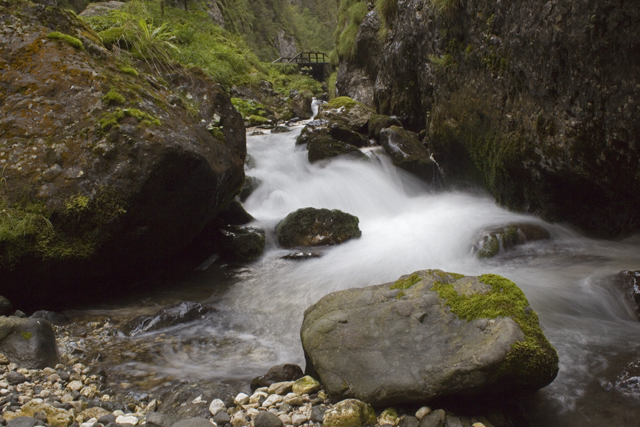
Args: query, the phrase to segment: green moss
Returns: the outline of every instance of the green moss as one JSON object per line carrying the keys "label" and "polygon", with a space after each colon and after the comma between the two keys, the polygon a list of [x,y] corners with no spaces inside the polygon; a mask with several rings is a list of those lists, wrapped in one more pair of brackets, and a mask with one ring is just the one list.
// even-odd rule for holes
{"label": "green moss", "polygon": [[368,7],[366,2],[355,0],[343,0],[340,4],[338,20],[338,29],[335,35],[336,41],[336,50],[340,57],[351,58],[356,54],[356,47],[355,42],[358,32],[360,24],[368,12]]}
{"label": "green moss", "polygon": [[421,280],[422,280],[420,276],[416,273],[415,273],[410,276],[406,278],[397,280],[394,284],[390,286],[390,289],[399,289],[404,290],[408,289],[412,286],[419,282]]}
{"label": "green moss", "polygon": [[145,126],[158,125],[162,124],[159,119],[138,109],[130,108],[121,109],[116,107],[115,111],[103,113],[103,115],[99,122],[100,127],[102,131],[106,131],[119,124],[125,117],[132,117]]}
{"label": "green moss", "polygon": [[514,343],[505,360],[498,369],[496,375],[503,377],[512,377],[514,381],[522,381],[526,384],[536,383],[536,378],[545,385],[556,376],[558,368],[558,355],[544,335],[539,323],[538,316],[529,306],[528,300],[520,288],[508,279],[494,274],[487,274],[479,277],[479,281],[492,287],[488,293],[469,296],[458,295],[452,283],[436,282],[432,287],[446,303],[452,312],[462,319],[469,321],[482,318],[494,319],[498,317],[508,317],[512,319],[518,324],[525,336],[525,340]]}
{"label": "green moss", "polygon": [[21,334],[21,335],[24,340],[28,340],[33,337],[32,333],[31,333],[27,331],[23,331]]}
{"label": "green moss", "polygon": [[211,134],[215,138],[221,141],[225,141],[225,137],[223,132],[221,128],[219,127],[211,127],[207,129]]}
{"label": "green moss", "polygon": [[60,40],[65,42],[79,50],[85,50],[82,41],[72,36],[55,31],[48,34],[47,38],[54,40]]}
{"label": "green moss", "polygon": [[354,107],[357,103],[356,101],[349,97],[343,96],[332,99],[331,102],[330,100],[325,108],[336,109],[343,107],[347,109]]}
{"label": "green moss", "polygon": [[137,77],[139,76],[139,73],[135,68],[127,66],[120,66],[119,69],[121,72]]}
{"label": "green moss", "polygon": [[265,117],[254,115],[250,115],[248,118],[249,125],[252,126],[256,126],[270,123],[269,119]]}
{"label": "green moss", "polygon": [[108,105],[117,104],[124,104],[126,100],[124,96],[112,88],[107,94],[102,97],[103,101]]}
{"label": "green moss", "polygon": [[231,103],[242,116],[244,118],[248,118],[253,115],[264,117],[267,114],[265,105],[253,100],[246,100],[238,98],[231,98]]}

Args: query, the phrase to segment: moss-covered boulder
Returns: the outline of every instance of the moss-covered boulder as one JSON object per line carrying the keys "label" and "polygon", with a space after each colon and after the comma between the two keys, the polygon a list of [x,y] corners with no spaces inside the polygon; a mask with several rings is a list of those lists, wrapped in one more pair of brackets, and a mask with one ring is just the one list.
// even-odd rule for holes
{"label": "moss-covered boulder", "polygon": [[335,292],[326,296],[306,310],[301,331],[301,338],[307,361],[307,371],[321,381],[330,398],[338,400],[348,397],[356,398],[376,406],[424,402],[437,398],[451,396],[470,396],[483,397],[528,394],[551,383],[558,372],[558,355],[540,329],[537,315],[531,308],[523,292],[512,281],[496,275],[473,277],[435,270],[424,270],[402,277],[393,283]]}
{"label": "moss-covered boulder", "polygon": [[431,157],[428,149],[420,142],[415,134],[397,126],[393,126],[383,129],[380,133],[380,142],[391,158],[394,165],[411,173],[419,177],[428,182],[432,182],[439,174],[438,165]]}
{"label": "moss-covered boulder", "polygon": [[287,248],[299,246],[312,246],[335,245],[361,236],[361,232],[358,226],[359,221],[357,217],[339,210],[319,209],[309,207],[300,209],[290,214],[277,224],[275,231],[280,246]]}
{"label": "moss-covered boulder", "polygon": [[311,394],[316,392],[321,389],[321,385],[319,381],[312,377],[307,375],[300,378],[295,381],[292,386],[292,391],[297,394],[301,395],[306,394]]}
{"label": "moss-covered boulder", "polygon": [[[114,286],[128,291],[133,281],[159,268],[176,256],[233,198],[243,182],[243,161],[246,153],[245,134],[241,117],[233,107],[225,91],[197,68],[185,70],[177,66],[166,67],[160,76],[144,62],[133,63],[105,49],[97,35],[73,14],[53,6],[19,0],[0,3],[3,24],[0,36],[0,162],[2,172],[0,190],[0,293],[21,307],[53,308],[96,297],[98,293],[114,295]],[[206,127],[215,117],[222,130],[218,138],[209,133]]]}
{"label": "moss-covered boulder", "polygon": [[370,117],[368,124],[368,128],[369,136],[377,140],[381,139],[380,138],[380,133],[384,128],[388,128],[392,126],[402,127],[402,123],[397,118],[379,114],[375,114]]}
{"label": "moss-covered boulder", "polygon": [[338,140],[330,135],[328,129],[320,129],[307,136],[308,159],[310,163],[314,163],[323,160],[340,157],[345,158],[350,158],[356,160],[364,160],[366,157],[360,150],[353,145]]}
{"label": "moss-covered boulder", "polygon": [[511,224],[485,231],[473,248],[478,258],[490,258],[495,256],[502,252],[508,251],[516,246],[529,242],[550,239],[550,232],[540,225],[523,223],[521,224]]}
{"label": "moss-covered boulder", "polygon": [[352,145],[359,148],[365,147],[369,145],[369,141],[361,134],[352,130],[345,126],[338,123],[332,123],[329,127],[329,135],[335,139],[341,142]]}
{"label": "moss-covered boulder", "polygon": [[329,410],[325,412],[322,425],[328,427],[373,427],[377,421],[375,412],[371,406],[366,403],[356,399],[346,399],[336,404]]}

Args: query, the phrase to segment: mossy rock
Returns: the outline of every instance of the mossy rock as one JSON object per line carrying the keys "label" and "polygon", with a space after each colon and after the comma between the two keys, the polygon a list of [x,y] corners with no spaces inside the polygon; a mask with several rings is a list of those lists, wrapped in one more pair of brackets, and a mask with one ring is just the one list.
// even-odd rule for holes
{"label": "mossy rock", "polygon": [[367,139],[361,134],[352,130],[349,128],[338,123],[332,123],[329,127],[329,135],[335,139],[341,142],[352,145],[359,148],[365,147],[369,145]]}
{"label": "mossy rock", "polygon": [[307,362],[307,370],[318,377],[331,400],[355,398],[368,402],[379,409],[392,405],[427,402],[434,399],[461,396],[479,398],[512,396],[528,394],[552,382],[558,371],[558,355],[543,333],[536,313],[531,308],[525,295],[514,283],[503,277],[491,274],[475,277],[435,270],[424,270],[400,277],[396,282],[362,288],[354,288],[329,294],[307,309],[301,330],[301,338]]}
{"label": "mossy rock", "polygon": [[351,130],[366,134],[368,131],[367,127],[369,119],[375,114],[374,110],[367,106],[348,97],[337,97],[332,100],[323,106],[317,118],[321,119],[325,119],[335,123],[339,123],[350,128]]}
{"label": "mossy rock", "polygon": [[316,392],[321,389],[321,383],[313,377],[307,375],[303,377],[298,379],[293,383],[292,387],[292,391],[297,394],[301,395],[306,394],[311,394]]}
{"label": "mossy rock", "polygon": [[359,221],[357,217],[338,210],[334,210],[310,208],[304,208],[291,213],[277,225],[275,229],[279,245],[285,248],[329,245],[340,244],[350,239],[360,237],[361,232],[358,226]]}
{"label": "mossy rock", "polygon": [[380,138],[380,133],[384,128],[388,128],[392,126],[402,127],[402,123],[396,118],[385,115],[375,114],[370,117],[368,122],[368,126],[369,136],[377,140],[381,139]]}
{"label": "mossy rock", "polygon": [[346,399],[336,404],[324,414],[322,425],[328,427],[373,427],[376,423],[376,415],[374,410],[371,406],[364,402],[356,399]]}
{"label": "mossy rock", "polygon": [[242,226],[226,226],[219,230],[218,249],[218,253],[221,258],[229,262],[245,263],[253,261],[259,258],[263,254],[265,243],[265,234],[264,230],[254,227]]}
{"label": "mossy rock", "polygon": [[380,142],[391,158],[394,165],[415,175],[430,183],[435,181],[439,178],[440,172],[437,165],[431,158],[429,150],[420,142],[415,134],[400,127],[396,126],[392,126],[384,129],[380,132]]}

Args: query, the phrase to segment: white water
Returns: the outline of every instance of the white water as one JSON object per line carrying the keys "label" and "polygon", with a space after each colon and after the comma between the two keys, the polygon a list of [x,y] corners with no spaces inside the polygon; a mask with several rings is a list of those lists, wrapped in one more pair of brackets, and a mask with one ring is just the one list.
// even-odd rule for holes
{"label": "white water", "polygon": [[[372,151],[368,162],[337,160],[321,166],[308,164],[305,147],[294,147],[296,133],[248,137],[248,151],[255,160],[255,167],[246,173],[260,179],[262,184],[245,203],[245,207],[267,232],[267,249],[260,260],[236,272],[233,284],[227,290],[217,292],[208,300],[221,311],[214,321],[187,329],[176,330],[175,335],[208,337],[209,343],[165,351],[152,366],[136,364],[137,371],[169,374],[179,377],[228,379],[253,377],[280,363],[305,364],[298,336],[304,309],[326,294],[337,290],[388,282],[419,269],[435,268],[467,274],[497,273],[509,278],[520,286],[539,315],[543,329],[560,354],[560,373],[554,383],[523,403],[524,411],[534,426],[588,425],[599,420],[613,420],[612,425],[635,425],[609,415],[609,411],[624,413],[635,423],[640,417],[640,396],[632,378],[625,390],[629,398],[616,387],[616,379],[640,347],[640,325],[622,295],[611,287],[605,277],[625,269],[640,269],[640,240],[636,238],[616,242],[588,239],[564,226],[549,224],[531,216],[513,213],[498,207],[487,194],[464,192],[433,192],[426,185],[397,169],[384,157]],[[276,247],[271,231],[279,220],[297,208],[308,207],[339,209],[359,217],[363,237],[322,251],[322,257],[300,261],[279,259],[290,252]],[[478,261],[470,249],[483,229],[512,222],[540,223],[551,232],[552,240],[527,244],[513,252],[489,261]]]}

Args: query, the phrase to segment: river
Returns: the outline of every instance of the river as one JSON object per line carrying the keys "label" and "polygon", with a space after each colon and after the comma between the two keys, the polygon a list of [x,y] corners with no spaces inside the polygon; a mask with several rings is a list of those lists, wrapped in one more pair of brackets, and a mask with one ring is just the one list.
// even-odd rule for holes
{"label": "river", "polygon": [[[82,316],[109,316],[116,319],[156,310],[160,305],[176,301],[194,299],[212,305],[219,311],[207,321],[162,332],[173,338],[173,344],[163,346],[150,360],[126,363],[113,368],[134,376],[243,381],[265,373],[271,366],[282,363],[305,364],[298,336],[304,309],[324,295],[337,290],[389,282],[414,271],[431,268],[472,275],[495,272],[512,280],[523,289],[560,357],[560,372],[554,383],[518,404],[526,419],[535,427],[602,425],[635,426],[640,424],[640,362],[640,325],[621,292],[612,286],[611,276],[619,271],[640,269],[640,237],[620,241],[590,240],[568,226],[547,223],[532,216],[510,212],[496,205],[492,198],[479,190],[438,191],[393,166],[378,149],[367,149],[369,161],[335,160],[326,164],[308,164],[306,148],[294,145],[299,128],[292,132],[248,137],[247,145],[254,164],[246,173],[263,182],[244,204],[267,234],[266,252],[260,260],[242,267],[227,266],[218,261],[178,281],[173,288],[120,306],[88,310]],[[285,215],[302,207],[339,209],[359,217],[362,238],[318,251],[322,257],[298,261],[281,259],[291,251],[277,248],[272,230]],[[483,229],[515,222],[542,224],[551,234],[551,240],[530,243],[490,260],[478,260],[470,249]]]}

